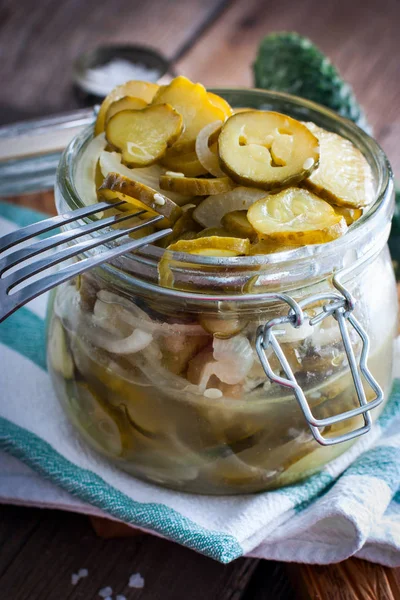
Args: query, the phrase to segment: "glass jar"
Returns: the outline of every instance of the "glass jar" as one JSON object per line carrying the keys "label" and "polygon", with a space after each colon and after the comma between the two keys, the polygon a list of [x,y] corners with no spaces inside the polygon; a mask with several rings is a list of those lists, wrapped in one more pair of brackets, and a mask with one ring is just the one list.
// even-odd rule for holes
{"label": "glass jar", "polygon": [[[392,385],[392,346],[397,327],[397,294],[387,243],[393,209],[393,184],[388,160],[375,142],[353,124],[322,107],[289,95],[253,90],[217,90],[231,105],[281,111],[301,120],[312,121],[351,140],[364,154],[372,169],[376,186],[376,202],[341,238],[323,245],[313,245],[279,253],[246,257],[221,258],[174,254],[168,264],[174,282],[172,288],[159,286],[157,268],[164,250],[150,246],[100,267],[57,289],[49,303],[48,358],[55,389],[74,426],[94,448],[132,475],[166,486],[195,493],[232,494],[260,491],[293,483],[321,469],[325,464],[346,450],[379,414]],[[56,199],[58,212],[83,206],[74,185],[74,174],[81,155],[92,136],[91,127],[73,141],[64,154],[57,174]],[[364,366],[365,332],[369,339],[368,369]]]}

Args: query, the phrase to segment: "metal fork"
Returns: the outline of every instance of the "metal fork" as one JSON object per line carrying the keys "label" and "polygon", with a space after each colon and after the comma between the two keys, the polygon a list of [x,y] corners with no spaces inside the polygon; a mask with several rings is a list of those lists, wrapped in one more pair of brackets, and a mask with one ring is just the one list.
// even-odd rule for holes
{"label": "metal fork", "polygon": [[[119,224],[146,213],[146,209],[123,215],[115,215],[82,225],[37,241],[7,254],[6,251],[30,239],[59,227],[112,208],[125,204],[125,200],[113,203],[101,202],[94,205],[65,213],[27,226],[0,238],[0,322],[31,300],[58,285],[84,272],[127,252],[133,251],[168,235],[173,230],[166,228],[135,240],[130,239],[113,248],[106,248],[95,254],[61,268],[57,272],[45,275],[17,290],[15,288],[28,279],[49,268],[109,242],[114,241],[142,228],[154,224],[164,218],[160,214],[129,227],[110,231],[89,240],[79,241],[80,237],[93,232],[99,232],[113,225]],[[46,251],[66,243],[70,245],[66,248],[60,249],[49,256],[41,257]],[[7,271],[33,257],[38,257],[31,264],[18,268],[7,275]]]}

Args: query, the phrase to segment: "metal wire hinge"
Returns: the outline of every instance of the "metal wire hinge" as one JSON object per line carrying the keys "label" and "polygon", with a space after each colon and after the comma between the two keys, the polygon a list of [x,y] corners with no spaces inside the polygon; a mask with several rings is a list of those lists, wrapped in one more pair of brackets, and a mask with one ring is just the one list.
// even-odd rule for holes
{"label": "metal wire hinge", "polygon": [[[275,318],[258,328],[256,340],[256,348],[259,359],[269,380],[281,386],[292,389],[313,435],[317,442],[325,446],[341,443],[355,438],[369,431],[372,423],[370,411],[383,402],[383,391],[367,367],[367,361],[369,350],[369,339],[367,334],[353,314],[355,300],[345,287],[339,282],[338,277],[334,275],[333,284],[339,292],[332,292],[316,294],[298,302],[294,301],[290,296],[283,295],[283,299],[289,304],[289,311],[287,315]],[[356,408],[322,419],[315,418],[301,386],[297,382],[289,363],[276,337],[276,328],[283,324],[290,323],[295,329],[308,322],[312,326],[316,325],[332,315],[338,324],[359,404]],[[324,428],[358,416],[362,415],[364,422],[362,426],[335,437],[324,437],[320,430]],[[360,337],[362,344],[360,358],[358,364],[352,345],[348,328],[349,324]],[[267,352],[271,347],[286,377],[282,377],[274,372],[270,364]],[[304,309],[324,300],[321,312],[311,317],[305,314]],[[374,392],[375,398],[368,402],[362,381],[361,374]]]}

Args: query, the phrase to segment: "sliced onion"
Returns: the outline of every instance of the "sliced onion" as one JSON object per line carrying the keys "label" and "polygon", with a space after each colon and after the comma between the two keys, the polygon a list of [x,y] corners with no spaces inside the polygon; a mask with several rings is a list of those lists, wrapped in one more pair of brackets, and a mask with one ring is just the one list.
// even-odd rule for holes
{"label": "sliced onion", "polygon": [[340,334],[340,330],[336,322],[333,317],[329,317],[313,328],[315,329],[312,334],[312,342],[313,346],[318,348],[326,346],[331,346],[339,341],[341,337]]}
{"label": "sliced onion", "polygon": [[64,328],[68,331],[69,334],[73,334],[78,323],[81,317],[80,302],[79,303],[80,297],[75,285],[64,284],[62,288],[62,293],[56,294],[53,308],[56,316],[58,316],[62,323]]}
{"label": "sliced onion", "polygon": [[78,162],[75,177],[75,186],[78,193],[84,204],[89,205],[98,203],[95,178],[97,163],[101,154],[104,150],[106,143],[105,134],[101,133],[89,143],[82,155],[80,161]]}
{"label": "sliced onion", "polygon": [[204,335],[204,329],[197,323],[159,323],[151,319],[148,314],[136,305],[125,298],[114,293],[104,290],[100,290],[97,295],[100,300],[108,306],[108,315],[112,318],[119,319],[135,328],[139,328],[152,333],[158,332],[162,335],[169,334],[194,335]]}
{"label": "sliced onion", "polygon": [[296,328],[290,323],[285,323],[278,326],[275,331],[275,335],[279,336],[279,340],[286,343],[300,341],[305,339],[312,335],[314,331],[314,327],[310,325],[308,320],[305,320],[303,324],[300,327]]}
{"label": "sliced onion", "polygon": [[102,347],[106,350],[111,353],[123,355],[126,354],[134,354],[144,349],[152,342],[153,338],[151,334],[140,329],[135,329],[131,335],[120,340],[112,340],[110,339],[106,340]]}
{"label": "sliced onion", "polygon": [[254,356],[252,348],[247,338],[242,335],[237,335],[228,339],[213,338],[213,355],[217,363],[214,367],[214,374],[223,382],[234,385],[241,382],[247,375],[253,366],[254,360]]}
{"label": "sliced onion", "polygon": [[226,173],[222,171],[219,165],[218,156],[211,151],[209,147],[209,137],[217,131],[222,125],[222,121],[219,120],[208,124],[198,133],[196,140],[195,148],[198,159],[202,166],[211,174],[216,177],[226,177]]}
{"label": "sliced onion", "polygon": [[[138,374],[138,368],[126,369],[117,362],[111,359],[109,355],[105,353],[103,349],[97,346],[97,336],[95,340],[93,333],[98,331],[94,328],[86,313],[85,317],[79,324],[79,339],[76,332],[71,336],[71,345],[75,361],[79,370],[85,375],[90,374],[93,367],[93,363],[97,363],[99,367],[116,377],[123,380],[129,384],[139,385],[146,387],[151,386],[152,382],[141,374]],[[105,339],[104,332],[101,332],[103,339]],[[124,358],[129,362],[129,355]]]}
{"label": "sliced onion", "polygon": [[207,388],[210,378],[214,375],[222,382],[231,385],[241,384],[252,368],[254,361],[254,354],[251,345],[245,336],[239,335],[227,339],[214,338],[213,343],[213,351],[206,350],[199,354],[194,360],[191,365],[192,371],[191,375],[193,383],[197,384],[200,391],[204,392]]}
{"label": "sliced onion", "polygon": [[153,336],[148,332],[140,328],[135,328],[132,332],[132,327],[129,327],[122,319],[118,318],[118,312],[111,308],[114,308],[97,298],[93,311],[92,322],[97,326],[101,327],[110,333],[117,336],[126,336],[121,339],[113,340],[108,340],[100,346],[108,351],[117,354],[132,354],[142,350],[148,346],[153,341]]}
{"label": "sliced onion", "polygon": [[117,328],[112,329],[111,327],[102,327],[105,323],[105,319],[101,319],[91,318],[89,322],[86,315],[82,317],[79,325],[82,329],[82,333],[95,347],[103,349],[112,354],[128,355],[136,353],[149,346],[153,339],[151,333],[144,331],[140,328],[136,328],[125,337],[121,337]]}
{"label": "sliced onion", "polygon": [[160,389],[163,393],[174,397],[177,393],[187,400],[194,399],[200,394],[197,386],[192,384],[182,377],[173,373],[164,367],[163,367],[160,359],[156,359],[154,355],[154,346],[150,345],[139,354],[135,358],[134,364],[148,379],[152,381],[154,386]]}
{"label": "sliced onion", "polygon": [[114,308],[114,306],[97,299],[94,306],[93,311],[92,320],[93,324],[104,329],[113,335],[120,337],[124,337],[132,333],[133,326],[122,319],[118,313]]}
{"label": "sliced onion", "polygon": [[229,212],[248,209],[253,203],[267,195],[266,191],[258,189],[240,186],[227,193],[210,196],[203,201],[193,212],[193,218],[206,228],[215,227],[221,227],[221,220],[224,215]]}
{"label": "sliced onion", "polygon": [[100,168],[104,177],[111,173],[117,173],[146,185],[169,198],[179,205],[186,204],[191,198],[191,196],[186,196],[173,192],[162,190],[159,186],[159,179],[167,170],[158,165],[153,165],[149,167],[133,169],[127,167],[121,163],[121,153],[102,151],[99,158],[100,164]]}

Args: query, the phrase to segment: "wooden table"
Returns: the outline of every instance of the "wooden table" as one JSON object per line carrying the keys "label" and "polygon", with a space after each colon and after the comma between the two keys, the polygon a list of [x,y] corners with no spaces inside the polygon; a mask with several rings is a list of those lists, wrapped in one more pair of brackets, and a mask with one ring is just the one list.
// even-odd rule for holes
{"label": "wooden table", "polygon": [[[387,152],[395,170],[400,173],[400,153],[398,149],[400,134],[400,87],[398,63],[400,52],[400,3],[396,0],[284,0],[277,2],[261,0],[103,0],[61,0],[57,2],[50,0],[0,0],[0,46],[2,58],[0,65],[0,119],[3,123],[78,107],[81,101],[71,85],[72,61],[83,51],[105,43],[150,43],[175,61],[177,71],[208,85],[250,86],[252,81],[251,66],[260,38],[273,30],[295,30],[310,37],[328,54],[361,98],[378,140]],[[128,538],[106,539],[111,529],[102,522],[95,523],[96,533],[86,517],[60,512],[9,506],[0,510],[0,598],[10,600],[87,600],[98,598],[98,590],[107,585],[128,598],[188,600],[286,600],[298,598],[357,600],[400,599],[400,571],[352,559],[338,565],[315,567],[242,559],[225,566],[172,543],[144,534]],[[10,199],[15,202],[52,213],[54,209],[52,192]],[[145,580],[144,590],[130,590],[126,586],[129,575],[139,571]],[[89,576],[76,587],[71,586],[71,574],[83,567],[88,568]]]}

